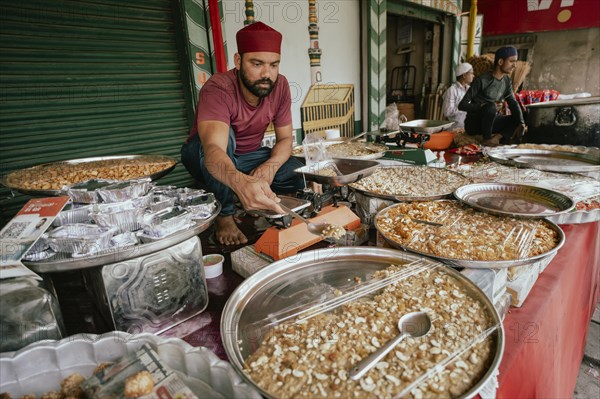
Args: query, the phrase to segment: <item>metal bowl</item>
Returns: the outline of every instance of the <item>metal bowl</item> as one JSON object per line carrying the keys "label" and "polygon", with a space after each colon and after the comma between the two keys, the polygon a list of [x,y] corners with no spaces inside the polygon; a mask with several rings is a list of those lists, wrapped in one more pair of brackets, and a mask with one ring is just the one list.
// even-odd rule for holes
{"label": "metal bowl", "polygon": [[8,179],[11,174],[28,170],[34,172],[39,169],[50,166],[57,165],[73,165],[91,163],[101,161],[138,160],[143,161],[162,161],[173,162],[172,166],[169,167],[147,176],[139,176],[134,179],[150,178],[152,180],[156,180],[170,173],[175,167],[177,162],[174,158],[162,155],[120,155],[118,156],[105,156],[84,158],[46,163],[27,168],[16,170],[0,178],[0,183],[9,189],[30,195],[42,195],[55,196],[64,195],[63,190],[49,189],[27,189],[12,185],[8,183]]}
{"label": "metal bowl", "polygon": [[404,264],[416,261],[422,261],[429,267],[435,267],[455,278],[468,295],[480,302],[492,319],[493,325],[500,326],[492,335],[494,342],[491,362],[487,371],[475,385],[462,396],[471,398],[492,378],[500,363],[504,348],[504,334],[498,314],[490,300],[476,285],[453,269],[442,266],[439,262],[416,255],[391,249],[368,247],[337,247],[304,252],[276,262],[264,268],[247,278],[233,293],[227,302],[223,311],[221,322],[221,335],[225,350],[231,363],[238,373],[250,384],[259,389],[264,396],[271,397],[266,391],[257,386],[243,371],[244,360],[257,349],[264,334],[272,323],[294,316],[299,308],[305,309],[321,305],[324,299],[335,297],[337,289],[347,290],[349,284],[355,284],[351,277],[357,277],[364,281],[368,281],[374,272],[384,269],[392,264]]}

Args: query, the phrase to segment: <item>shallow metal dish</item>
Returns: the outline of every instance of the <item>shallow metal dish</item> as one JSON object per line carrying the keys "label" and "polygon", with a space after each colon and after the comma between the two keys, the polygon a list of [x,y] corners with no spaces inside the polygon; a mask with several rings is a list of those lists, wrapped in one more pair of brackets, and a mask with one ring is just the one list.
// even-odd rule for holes
{"label": "shallow metal dish", "polygon": [[[359,188],[353,184],[349,186],[355,191],[370,197],[385,199],[396,201],[426,201],[440,199],[452,196],[455,188],[440,191],[426,195],[400,194],[384,194]],[[391,169],[390,170],[398,169],[411,173],[418,174],[425,170],[432,170],[441,175],[455,176],[464,180],[464,184],[470,182],[468,178],[457,172],[452,171],[448,169],[436,168],[432,168],[427,166],[401,165],[400,166],[382,167],[379,170]],[[426,185],[431,182],[424,176],[421,182]]]}
{"label": "shallow metal dish", "polygon": [[[323,184],[327,184],[335,186],[343,186],[359,180],[372,174],[380,164],[376,161],[370,160],[333,159],[333,160],[319,162],[314,164],[296,169],[295,172],[304,176],[308,180]],[[318,173],[324,170],[330,170],[336,168],[340,172],[335,176],[330,176]]]}
{"label": "shallow metal dish", "polygon": [[204,347],[193,347],[179,338],[164,338],[148,333],[131,335],[127,333],[115,331],[101,335],[87,334],[78,334],[59,341],[40,341],[15,352],[0,353],[0,367],[2,377],[0,381],[0,392],[9,392],[14,398],[33,393],[39,396],[51,390],[60,391],[60,382],[68,376],[77,372],[88,378],[97,365],[103,362],[114,361],[128,353],[133,352],[145,344],[149,344],[158,354],[163,364],[175,372],[198,398],[261,398],[260,394],[253,388],[241,380],[229,363],[220,359],[208,349]]}
{"label": "shallow metal dish", "polygon": [[0,184],[12,190],[31,195],[42,195],[57,196],[65,194],[62,190],[48,189],[28,189],[12,186],[8,182],[8,177],[13,173],[29,170],[33,172],[37,169],[55,165],[72,165],[90,163],[100,161],[115,161],[127,159],[146,161],[162,161],[173,162],[173,165],[156,173],[146,176],[139,176],[134,179],[150,178],[152,180],[156,180],[170,173],[175,167],[177,162],[175,158],[162,155],[120,155],[118,156],[109,156],[93,157],[45,163],[28,168],[20,169],[12,172],[0,178]]}
{"label": "shallow metal dish", "polygon": [[600,170],[600,160],[597,156],[587,153],[545,150],[526,149],[507,147],[498,147],[485,150],[486,155],[495,162],[512,166],[532,168],[545,171],[564,173],[579,173],[592,172]]}
{"label": "shallow metal dish", "polygon": [[[258,386],[243,373],[243,362],[261,343],[261,327],[256,325],[256,320],[269,320],[271,315],[287,309],[319,303],[322,296],[333,293],[335,289],[347,287],[350,281],[355,276],[367,282],[375,271],[384,269],[392,264],[403,264],[419,260],[424,260],[433,267],[438,266],[439,262],[412,254],[389,249],[370,247],[337,247],[304,252],[276,262],[264,268],[247,278],[232,294],[225,306],[221,321],[221,335],[225,350],[231,363],[238,373],[250,384],[259,389],[264,396],[272,397]],[[488,312],[494,325],[501,325],[501,321],[495,308],[483,291],[467,278],[451,268],[439,269],[454,277],[464,288],[467,294],[479,301]],[[491,364],[478,383],[461,397],[473,397],[492,378],[500,363],[504,348],[504,332],[501,327],[493,333],[494,344]]]}
{"label": "shallow metal dish", "polygon": [[[299,212],[311,205],[311,202],[307,200],[285,196],[277,196],[281,199],[281,204],[291,209],[296,212]],[[270,210],[252,210],[246,212],[252,215],[261,216],[270,219],[277,219],[282,217],[287,214],[277,214]]]}
{"label": "shallow metal dish", "polygon": [[575,203],[570,197],[555,191],[533,186],[517,184],[499,183],[477,183],[463,186],[454,191],[454,195],[457,199],[474,208],[493,214],[517,217],[540,218],[558,215],[571,211],[575,207]]}
{"label": "shallow metal dish", "polygon": [[434,120],[418,119],[415,120],[399,124],[400,129],[405,132],[423,133],[430,134],[434,133],[450,128],[454,122]]}
{"label": "shallow metal dish", "polygon": [[45,273],[70,271],[105,265],[122,261],[153,253],[170,247],[186,240],[203,232],[208,228],[219,213],[221,209],[221,205],[217,202],[216,208],[212,215],[206,219],[193,220],[191,227],[152,242],[131,246],[110,248],[89,256],[73,258],[66,254],[57,254],[49,258],[36,261],[22,261],[26,266],[37,273]]}
{"label": "shallow metal dish", "polygon": [[379,212],[375,218],[375,226],[379,234],[384,238],[387,243],[393,247],[424,256],[436,259],[452,266],[469,268],[488,269],[501,269],[516,266],[520,266],[529,265],[539,261],[544,258],[550,256],[554,256],[560,248],[564,245],[565,237],[563,230],[559,226],[552,222],[546,220],[550,227],[558,233],[559,242],[553,249],[545,253],[532,257],[513,260],[498,260],[494,261],[486,260],[474,260],[449,258],[436,255],[415,250],[399,243],[389,237],[378,228],[377,219],[383,216],[393,207],[398,205],[398,204],[387,207]]}

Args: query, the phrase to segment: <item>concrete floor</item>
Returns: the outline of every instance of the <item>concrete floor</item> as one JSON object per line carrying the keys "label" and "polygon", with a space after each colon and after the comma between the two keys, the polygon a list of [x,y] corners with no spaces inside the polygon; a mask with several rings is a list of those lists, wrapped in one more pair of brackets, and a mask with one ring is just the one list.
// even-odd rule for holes
{"label": "concrete floor", "polygon": [[600,398],[600,304],[597,305],[589,328],[584,357],[580,369],[577,382],[573,396],[573,398],[582,399]]}

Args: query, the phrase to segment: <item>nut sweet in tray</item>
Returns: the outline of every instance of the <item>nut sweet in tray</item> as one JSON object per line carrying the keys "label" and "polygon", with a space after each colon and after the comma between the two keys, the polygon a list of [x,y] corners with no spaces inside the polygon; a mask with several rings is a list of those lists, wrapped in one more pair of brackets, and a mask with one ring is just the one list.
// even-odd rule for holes
{"label": "nut sweet in tray", "polygon": [[[445,398],[461,396],[478,383],[491,365],[493,341],[486,333],[495,327],[489,314],[480,301],[467,294],[457,280],[441,269],[427,269],[391,283],[371,298],[363,297],[345,304],[333,312],[320,314],[302,321],[282,323],[272,328],[256,351],[245,360],[244,372],[259,386],[275,398],[392,398],[407,389],[411,390],[405,397],[426,397]],[[412,311],[425,311],[433,323],[430,333],[423,337],[405,339],[359,380],[352,380],[347,373],[359,362],[398,334],[396,323],[401,316]],[[407,266],[392,265],[375,273],[374,278],[388,278],[391,274],[407,271]],[[414,381],[423,377],[421,384]]]}
{"label": "nut sweet in tray", "polygon": [[149,176],[174,166],[175,161],[159,157],[153,158],[127,158],[109,159],[85,162],[59,162],[37,166],[12,172],[5,179],[10,188],[32,190],[59,190],[64,186],[73,184],[92,179],[125,180],[129,180]]}
{"label": "nut sweet in tray", "polygon": [[449,195],[457,188],[470,182],[469,179],[457,173],[445,169],[435,168],[424,166],[398,166],[379,168],[374,174],[349,185],[353,188],[375,194],[394,196],[398,195],[424,197],[432,196]]}
{"label": "nut sweet in tray", "polygon": [[496,216],[475,210],[455,201],[429,201],[425,202],[401,203],[385,209],[376,217],[375,226],[386,238],[406,248],[422,253],[453,259],[485,261],[514,260],[534,257],[549,252],[559,244],[559,234],[543,220],[516,219],[502,216]]}

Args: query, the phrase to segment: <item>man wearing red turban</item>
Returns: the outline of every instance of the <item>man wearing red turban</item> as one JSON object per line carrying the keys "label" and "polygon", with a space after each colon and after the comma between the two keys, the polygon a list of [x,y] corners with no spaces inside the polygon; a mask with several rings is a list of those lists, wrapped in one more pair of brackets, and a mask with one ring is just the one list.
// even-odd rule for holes
{"label": "man wearing red turban", "polygon": [[[290,193],[305,187],[303,181],[293,171],[303,165],[296,158],[290,158],[293,145],[290,90],[288,81],[279,71],[282,34],[259,21],[238,31],[236,38],[238,50],[234,57],[235,68],[212,76],[200,90],[195,123],[188,139],[182,148],[182,161],[188,171],[210,191],[214,193],[223,207],[216,221],[216,239],[223,245],[239,245],[248,241],[234,221],[234,193],[246,210],[267,209],[281,214],[285,212],[278,205],[279,200],[275,193]],[[272,149],[261,145],[265,131],[271,122],[274,126],[276,142]]]}

